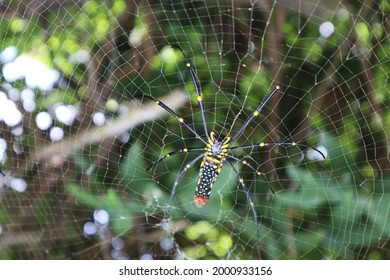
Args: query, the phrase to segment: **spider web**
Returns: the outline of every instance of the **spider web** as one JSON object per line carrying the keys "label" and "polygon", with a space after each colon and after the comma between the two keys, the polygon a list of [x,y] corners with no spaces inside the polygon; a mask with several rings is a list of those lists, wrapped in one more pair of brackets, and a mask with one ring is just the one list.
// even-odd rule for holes
{"label": "spider web", "polygon": [[[1,142],[0,209],[0,259],[261,259],[390,259],[390,211],[389,134],[390,121],[388,79],[389,67],[389,3],[385,1],[138,1],[114,0],[110,1],[0,1],[1,23],[0,64],[2,69],[0,95]],[[280,146],[239,150],[231,155],[250,163],[251,168],[239,162],[231,162],[243,178],[253,200],[258,219],[258,230],[244,191],[232,169],[226,163],[213,188],[209,203],[201,210],[194,205],[193,197],[199,174],[199,162],[189,169],[179,184],[168,213],[169,198],[176,177],[199,153],[180,154],[167,158],[149,171],[144,170],[163,154],[186,147],[202,147],[203,143],[172,116],[144,96],[149,95],[164,102],[188,122],[202,137],[206,137],[194,87],[180,51],[170,45],[179,45],[189,58],[197,75],[204,99],[208,130],[232,136],[275,86],[281,83],[281,89],[267,104],[262,112],[246,129],[235,144],[244,145],[259,142],[296,142],[315,147],[326,155],[325,161],[314,150]]]}

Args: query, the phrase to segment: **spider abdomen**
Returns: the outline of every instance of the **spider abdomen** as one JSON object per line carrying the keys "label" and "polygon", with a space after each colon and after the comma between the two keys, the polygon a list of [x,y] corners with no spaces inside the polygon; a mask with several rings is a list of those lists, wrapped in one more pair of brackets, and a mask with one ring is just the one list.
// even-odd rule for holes
{"label": "spider abdomen", "polygon": [[222,166],[227,157],[229,149],[230,136],[225,137],[212,131],[210,134],[210,137],[206,146],[206,152],[200,168],[199,179],[196,189],[194,197],[194,201],[197,207],[202,207],[206,205],[209,199],[213,185],[219,174],[222,168]]}
{"label": "spider abdomen", "polygon": [[194,197],[194,201],[197,207],[201,208],[206,205],[209,199],[213,185],[219,174],[221,170],[222,166],[222,162],[220,159],[206,156],[202,162],[199,175],[199,180],[196,189]]}

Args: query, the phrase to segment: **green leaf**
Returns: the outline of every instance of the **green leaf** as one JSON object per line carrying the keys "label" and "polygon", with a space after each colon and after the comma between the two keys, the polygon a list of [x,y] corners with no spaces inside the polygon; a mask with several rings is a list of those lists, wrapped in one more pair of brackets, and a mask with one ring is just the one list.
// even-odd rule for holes
{"label": "green leaf", "polygon": [[141,193],[141,187],[148,182],[151,182],[150,176],[149,172],[145,170],[146,166],[145,160],[143,154],[143,152],[139,143],[136,143],[130,148],[125,157],[125,159],[122,163],[120,167],[120,175],[122,178],[122,183],[125,184],[128,190],[136,191],[137,193]]}
{"label": "green leaf", "polygon": [[[334,172],[338,174],[348,174],[354,171],[355,166],[355,158],[357,154],[358,150],[356,146],[355,136],[354,133],[347,133],[341,137],[337,137],[331,134],[332,133],[323,132],[321,133],[322,143],[328,151],[328,157],[330,164],[330,169]],[[350,124],[352,132],[358,131],[358,129],[351,124]]]}
{"label": "green leaf", "polygon": [[73,184],[71,184],[66,187],[69,193],[77,198],[79,202],[91,208],[91,210],[102,209],[106,210],[109,214],[113,230],[116,234],[121,235],[127,232],[133,227],[134,223],[133,219],[135,211],[140,208],[139,203],[135,201],[128,201],[123,199],[115,190],[109,189],[104,195],[100,196],[86,191],[80,186]]}
{"label": "green leaf", "polygon": [[329,201],[338,201],[342,199],[344,195],[341,187],[350,186],[346,178],[344,183],[340,184],[336,179],[331,177],[327,172],[325,175],[317,174],[313,174],[306,169],[294,166],[288,166],[286,169],[289,176],[291,178],[299,183],[299,188],[295,191],[291,191],[287,190],[279,193],[274,198],[276,203],[285,207],[297,208],[306,211],[311,212],[314,208],[323,206],[325,204]]}

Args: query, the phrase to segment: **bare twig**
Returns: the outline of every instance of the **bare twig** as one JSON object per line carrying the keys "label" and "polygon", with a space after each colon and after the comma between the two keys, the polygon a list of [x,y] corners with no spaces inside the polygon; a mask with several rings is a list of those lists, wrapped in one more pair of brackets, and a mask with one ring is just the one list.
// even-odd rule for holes
{"label": "bare twig", "polygon": [[[68,138],[60,142],[52,143],[44,143],[43,146],[37,147],[36,150],[30,153],[30,157],[26,159],[26,164],[18,169],[13,171],[15,175],[22,175],[32,169],[33,165],[49,161],[51,158],[59,156],[65,160],[65,159],[74,155],[85,147],[103,142],[105,140],[114,138],[123,133],[141,124],[149,122],[159,118],[161,118],[168,114],[166,111],[153,103],[149,103],[145,105],[140,105],[139,101],[134,101],[129,106],[129,110],[128,114],[100,127],[93,127],[84,131],[79,131],[79,133]],[[186,101],[186,95],[180,91],[176,91],[171,94],[161,99],[161,101],[174,110],[182,106]]]}

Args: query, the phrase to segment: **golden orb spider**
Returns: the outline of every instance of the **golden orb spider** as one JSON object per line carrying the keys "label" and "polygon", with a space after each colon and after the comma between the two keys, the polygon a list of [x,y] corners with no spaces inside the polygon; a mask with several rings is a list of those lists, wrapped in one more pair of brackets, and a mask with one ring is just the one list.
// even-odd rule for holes
{"label": "golden orb spider", "polygon": [[242,160],[230,154],[231,151],[260,147],[285,146],[285,147],[294,146],[300,147],[306,149],[310,148],[316,151],[325,159],[325,155],[319,150],[315,148],[301,143],[291,142],[264,142],[260,141],[252,144],[239,146],[231,146],[242,134],[247,126],[258,116],[268,101],[277,93],[280,88],[280,84],[276,85],[274,89],[270,92],[257,108],[248,118],[233,136],[224,136],[213,131],[209,133],[202,95],[198,84],[197,77],[192,67],[190,60],[179,46],[171,46],[180,50],[186,62],[186,66],[189,72],[197,95],[197,99],[201,112],[204,131],[207,138],[205,139],[199,135],[193,127],[182,117],[177,114],[162,102],[148,95],[141,96],[150,99],[169,113],[176,118],[178,122],[191,131],[196,138],[203,142],[204,147],[184,148],[168,153],[153,163],[147,170],[149,170],[165,159],[174,155],[200,151],[206,151],[187,163],[185,167],[177,176],[171,192],[168,208],[169,213],[177,186],[189,168],[191,167],[203,157],[200,165],[199,178],[195,192],[194,201],[197,207],[202,207],[206,205],[209,199],[213,185],[217,178],[225,162],[231,167],[237,178],[245,193],[253,215],[257,230],[258,228],[258,220],[252,197],[249,192],[242,177],[234,166],[229,160],[237,161],[247,166],[259,175],[263,175],[250,165],[246,160]]}

